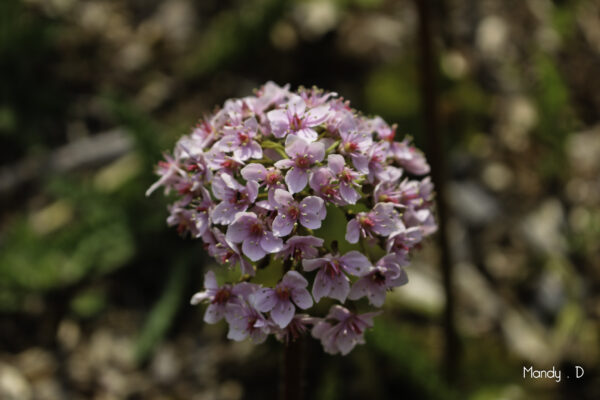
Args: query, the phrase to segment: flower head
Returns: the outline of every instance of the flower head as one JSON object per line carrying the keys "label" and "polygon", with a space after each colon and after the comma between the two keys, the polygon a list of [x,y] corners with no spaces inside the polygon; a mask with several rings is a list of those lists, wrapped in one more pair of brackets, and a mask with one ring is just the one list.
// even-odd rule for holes
{"label": "flower head", "polygon": [[[158,179],[147,191],[148,195],[160,188],[175,197],[168,209],[167,223],[183,235],[202,239],[205,251],[221,265],[241,272],[239,281],[218,285],[214,272],[206,272],[204,290],[194,295],[191,303],[207,302],[205,321],[210,324],[225,319],[229,327],[227,337],[235,341],[250,339],[259,344],[271,334],[285,343],[311,331],[327,352],[346,354],[357,344],[364,342],[364,331],[373,325],[374,312],[358,313],[349,311],[344,305],[358,300],[351,310],[382,306],[387,292],[407,282],[406,266],[413,251],[437,229],[433,209],[434,190],[428,175],[429,167],[423,155],[407,137],[396,140],[397,127],[378,117],[367,117],[352,108],[349,101],[334,93],[315,88],[291,91],[290,87],[268,82],[251,95],[226,101],[214,114],[206,114],[157,166]],[[318,314],[321,307],[315,307],[324,297],[336,303],[325,318]],[[264,285],[272,279],[278,283]]]}

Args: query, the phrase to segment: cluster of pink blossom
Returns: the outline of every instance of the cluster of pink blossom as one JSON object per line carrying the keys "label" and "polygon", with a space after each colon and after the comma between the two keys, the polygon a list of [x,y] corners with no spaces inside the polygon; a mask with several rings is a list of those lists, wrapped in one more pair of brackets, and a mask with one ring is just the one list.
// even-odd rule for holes
{"label": "cluster of pink blossom", "polygon": [[[209,254],[221,264],[240,267],[241,277],[238,282],[219,285],[212,270],[205,275],[205,290],[192,297],[192,304],[209,303],[204,319],[209,324],[224,319],[229,323],[228,338],[238,341],[249,338],[260,343],[271,333],[283,341],[292,340],[311,329],[312,335],[321,341],[326,352],[347,354],[357,343],[363,343],[365,329],[372,326],[376,312],[358,313],[354,311],[360,303],[345,308],[346,303],[364,298],[374,307],[382,307],[387,291],[408,282],[403,267],[407,265],[409,252],[425,237],[437,230],[432,211],[433,187],[428,177],[429,167],[422,153],[412,146],[409,139],[394,141],[395,129],[379,117],[367,118],[349,107],[349,103],[335,94],[316,89],[300,89],[294,93],[269,81],[252,96],[228,100],[218,112],[203,119],[192,131],[177,142],[173,153],[158,165],[159,180],[148,190],[147,195],[159,187],[177,194],[176,200],[169,208],[168,224],[177,227],[179,233],[202,239]],[[347,223],[345,237],[328,239],[328,211],[332,206],[342,211]],[[283,276],[273,288],[254,282],[256,270],[278,263],[283,266]],[[297,308],[318,311],[323,298],[331,310],[324,318],[297,312]],[[350,250],[340,254],[341,247]]]}

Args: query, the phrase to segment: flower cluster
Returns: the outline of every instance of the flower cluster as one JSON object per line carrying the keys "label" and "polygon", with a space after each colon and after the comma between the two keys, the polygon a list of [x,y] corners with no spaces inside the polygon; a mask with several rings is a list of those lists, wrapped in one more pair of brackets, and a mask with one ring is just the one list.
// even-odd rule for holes
{"label": "flower cluster", "polygon": [[[228,100],[218,112],[204,118],[191,132],[178,141],[172,154],[166,155],[156,168],[160,179],[148,189],[147,195],[160,187],[176,194],[167,222],[181,234],[202,239],[208,252],[218,263],[240,268],[241,276],[238,282],[219,285],[212,270],[205,275],[205,290],[192,297],[192,304],[209,303],[203,320],[210,324],[225,319],[229,325],[228,338],[238,341],[249,338],[261,343],[271,333],[282,341],[292,340],[309,331],[321,341],[326,352],[346,354],[357,344],[364,342],[364,330],[372,326],[376,312],[356,313],[357,307],[382,307],[387,292],[408,282],[404,268],[408,263],[410,251],[436,229],[432,208],[433,187],[428,177],[429,167],[422,153],[411,145],[410,139],[395,141],[395,129],[379,117],[367,118],[349,107],[349,103],[336,95],[313,88],[292,92],[269,81],[252,96]],[[273,287],[266,286],[255,274],[265,268],[283,268],[282,276]],[[327,216],[335,214],[345,216],[345,237],[331,237],[331,231],[341,222]],[[331,308],[325,317],[315,316],[325,306]],[[367,300],[347,308],[343,306],[363,298]]]}

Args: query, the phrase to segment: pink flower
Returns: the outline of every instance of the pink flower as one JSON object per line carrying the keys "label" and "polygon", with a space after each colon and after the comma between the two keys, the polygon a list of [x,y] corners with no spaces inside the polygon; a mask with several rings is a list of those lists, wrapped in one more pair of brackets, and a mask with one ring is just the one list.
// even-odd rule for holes
{"label": "pink flower", "polygon": [[373,318],[382,312],[374,312],[362,314],[354,314],[342,306],[336,305],[331,308],[326,319],[336,321],[332,322],[322,321],[316,324],[312,331],[313,337],[320,339],[325,351],[330,354],[335,354],[340,353],[344,355],[348,354],[357,344],[364,344],[364,333],[366,329],[373,326]]}
{"label": "pink flower", "polygon": [[386,291],[399,286],[406,284],[408,280],[406,273],[396,261],[396,256],[392,254],[386,256],[379,260],[375,266],[371,268],[369,272],[358,280],[352,287],[348,296],[349,299],[356,300],[365,296],[369,299],[369,303],[377,307],[382,307],[385,300]]}
{"label": "pink flower", "polygon": [[273,110],[267,113],[267,117],[271,125],[272,131],[275,137],[281,138],[289,134],[293,134],[309,142],[313,142],[318,139],[318,134],[313,128],[323,123],[327,119],[329,107],[328,105],[323,105],[307,110],[305,101],[300,96],[295,96],[287,105],[287,109],[279,109]]}
{"label": "pink flower", "polygon": [[309,183],[310,188],[319,196],[325,200],[337,205],[342,205],[347,204],[341,196],[338,182],[333,172],[328,168],[322,167],[314,169],[311,175]]}
{"label": "pink flower", "polygon": [[339,180],[339,191],[342,198],[349,204],[355,204],[361,197],[354,187],[360,187],[358,181],[360,174],[345,166],[345,161],[342,155],[334,154],[330,154],[328,157],[328,167]]}
{"label": "pink flower", "polygon": [[325,219],[326,215],[326,210],[324,202],[321,198],[314,196],[307,196],[299,203],[294,200],[291,194],[281,189],[276,189],[274,196],[274,207],[279,211],[272,224],[273,232],[275,236],[287,236],[292,230],[296,221],[307,228],[312,229],[317,229],[321,227],[321,221]]}
{"label": "pink flower", "polygon": [[217,199],[223,200],[214,209],[212,215],[212,219],[215,223],[222,224],[230,224],[234,219],[237,213],[246,211],[251,204],[256,200],[258,193],[258,183],[254,181],[247,182],[245,186],[240,184],[227,173],[222,173],[213,179],[212,186],[213,193]]}
{"label": "pink flower", "polygon": [[295,340],[304,335],[308,329],[308,325],[314,325],[322,319],[311,317],[307,314],[295,314],[293,318],[289,324],[284,328],[278,328],[274,329],[274,334],[276,335],[277,339],[287,344],[290,342]]}
{"label": "pink flower", "polygon": [[253,261],[261,259],[268,253],[274,253],[280,251],[283,247],[283,241],[273,235],[273,232],[269,231],[262,220],[258,218],[256,214],[252,212],[242,212],[237,214],[234,221],[228,228],[226,236],[228,240],[234,243],[242,243],[242,250],[244,254]]}
{"label": "pink flower", "polygon": [[244,161],[250,158],[261,159],[263,153],[260,145],[254,139],[257,134],[258,124],[255,118],[248,118],[242,125],[234,127],[225,127],[224,129],[225,135],[217,144],[222,151],[229,152],[233,152],[233,155],[240,160]]}
{"label": "pink flower", "polygon": [[274,164],[277,168],[284,169],[290,168],[286,175],[285,180],[291,193],[297,193],[304,189],[308,181],[307,171],[314,163],[322,161],[325,155],[325,149],[323,143],[318,142],[310,143],[299,137],[293,136],[289,136],[286,140],[285,152],[291,158],[278,161]]}
{"label": "pink flower", "polygon": [[406,139],[401,142],[393,142],[391,145],[391,152],[398,164],[409,172],[416,175],[424,175],[430,173],[430,168],[423,154],[413,146],[410,145],[410,139]]}
{"label": "pink flower", "polygon": [[295,313],[294,303],[300,308],[305,309],[310,308],[313,303],[312,299],[306,288],[308,284],[307,280],[296,271],[288,271],[274,289],[270,288],[263,288],[258,290],[255,294],[255,302],[257,310],[263,312],[270,312],[271,319],[281,328],[286,327],[292,319]]}
{"label": "pink flower", "polygon": [[246,283],[241,283],[233,286],[228,284],[221,286],[217,285],[216,277],[212,271],[208,271],[205,275],[204,284],[206,290],[194,294],[191,300],[191,305],[196,305],[204,301],[208,301],[209,305],[206,310],[204,317],[205,322],[211,324],[216,323],[226,316],[228,306],[235,304],[239,304],[241,301],[239,296],[246,294],[252,289],[252,284]]}
{"label": "pink flower", "polygon": [[353,164],[357,170],[363,173],[369,173],[369,160],[368,153],[371,148],[373,148],[373,141],[371,135],[364,131],[359,131],[354,118],[348,117],[342,119],[338,127],[339,134],[342,140],[340,146],[341,153],[348,155],[352,160]]}
{"label": "pink flower", "polygon": [[318,269],[314,282],[312,292],[314,298],[317,303],[323,297],[330,297],[338,300],[344,302],[350,290],[350,285],[349,280],[345,273],[357,276],[365,275],[371,266],[370,261],[362,254],[357,251],[351,251],[342,256],[335,257],[330,254],[324,256],[323,258],[309,259],[303,261],[303,266],[305,271],[311,271]]}
{"label": "pink flower", "polygon": [[250,338],[254,343],[259,344],[263,342],[272,329],[271,323],[255,307],[254,293],[244,296],[244,301],[231,305],[228,309],[225,317],[229,325],[228,338],[235,341],[241,341]]}
{"label": "pink flower", "polygon": [[297,262],[305,258],[313,258],[317,257],[319,252],[315,247],[323,246],[324,240],[313,236],[293,236],[287,240],[283,248],[276,256],[283,259],[291,258]]}
{"label": "pink flower", "polygon": [[155,190],[161,186],[165,186],[165,192],[168,192],[169,188],[176,183],[183,177],[186,177],[186,173],[182,170],[180,166],[179,161],[165,154],[166,161],[160,161],[158,164],[157,173],[161,178],[153,184],[145,193],[146,196],[150,196]]}
{"label": "pink flower", "polygon": [[215,258],[220,264],[228,264],[233,267],[239,264],[242,274],[247,274],[251,276],[256,275],[253,267],[241,254],[237,245],[227,240],[224,234],[219,229],[214,228],[211,230],[207,230],[202,237],[204,242],[208,244],[208,252],[210,256]]}
{"label": "pink flower", "polygon": [[350,243],[357,243],[360,236],[365,237],[371,237],[375,234],[381,236],[387,236],[403,226],[393,204],[387,203],[377,203],[372,211],[368,212],[359,212],[356,217],[348,222],[345,239]]}

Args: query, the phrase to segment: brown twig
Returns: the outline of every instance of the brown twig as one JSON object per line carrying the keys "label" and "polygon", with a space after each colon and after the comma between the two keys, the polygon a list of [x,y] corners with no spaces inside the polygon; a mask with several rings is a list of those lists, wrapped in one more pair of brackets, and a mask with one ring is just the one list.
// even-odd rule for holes
{"label": "brown twig", "polygon": [[303,399],[303,395],[305,359],[304,338],[301,336],[293,340],[291,340],[284,345],[283,362],[283,369],[281,391],[281,400],[299,400]]}
{"label": "brown twig", "polygon": [[459,355],[459,345],[454,322],[455,306],[453,291],[452,258],[447,235],[447,215],[445,163],[442,138],[439,131],[439,118],[437,106],[436,79],[435,67],[436,61],[433,44],[431,21],[432,20],[430,0],[415,0],[419,20],[418,28],[419,72],[423,123],[427,144],[427,157],[431,166],[431,176],[437,192],[437,208],[439,231],[437,237],[441,253],[441,266],[446,304],[444,315],[444,326],[445,340],[444,363],[445,375],[449,382],[455,382],[458,375]]}

